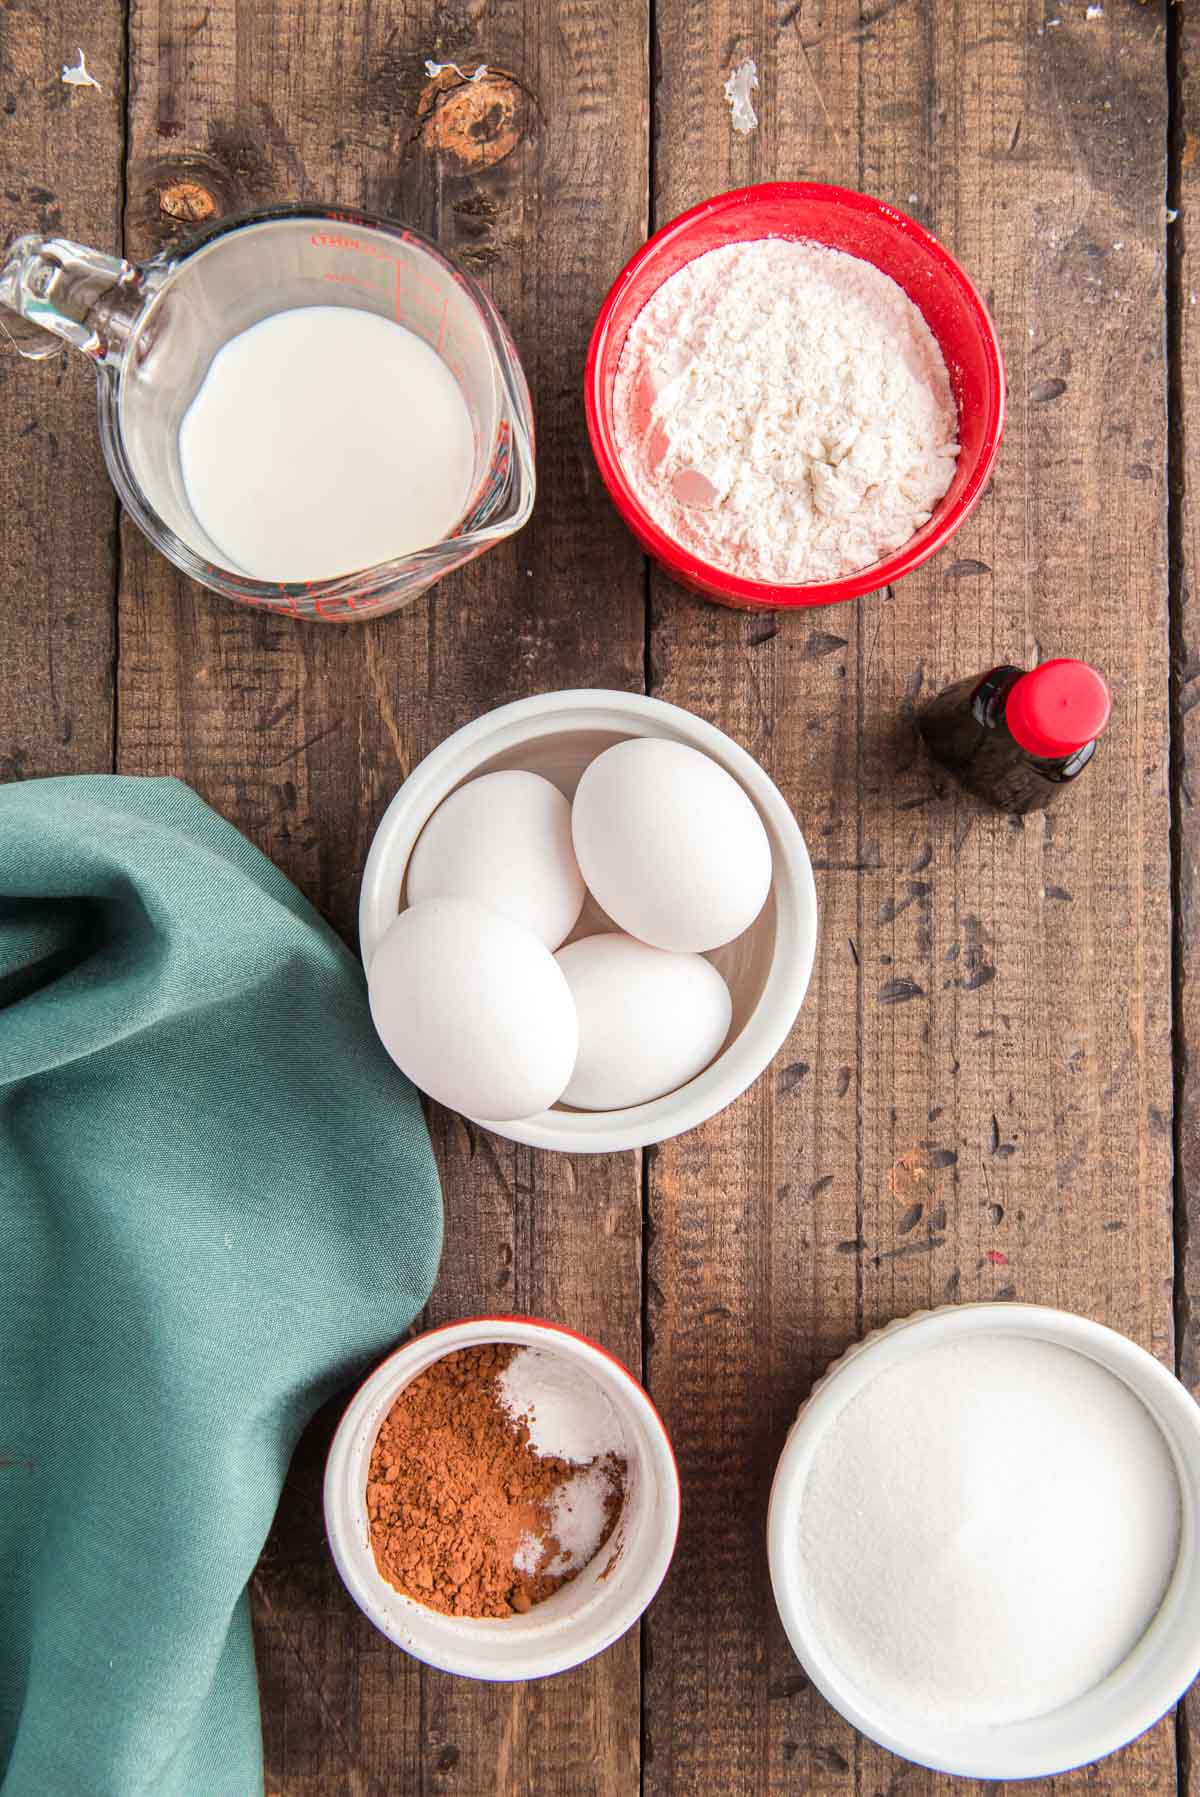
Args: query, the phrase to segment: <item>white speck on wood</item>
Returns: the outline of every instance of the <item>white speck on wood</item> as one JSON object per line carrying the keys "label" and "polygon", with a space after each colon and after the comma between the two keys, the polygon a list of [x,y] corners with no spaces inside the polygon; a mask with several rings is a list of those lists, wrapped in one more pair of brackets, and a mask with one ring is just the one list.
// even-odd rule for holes
{"label": "white speck on wood", "polygon": [[1104,16],[1104,5],[1099,3],[1088,4],[1086,11],[1086,19],[1090,21]]}
{"label": "white speck on wood", "polygon": [[489,70],[487,64],[480,64],[472,74],[468,76],[462,68],[455,62],[437,62],[427,58],[424,65],[427,75],[432,79],[444,71],[451,70],[458,74],[462,80],[473,83],[481,80],[487,76]]}
{"label": "white speck on wood", "polygon": [[99,90],[101,85],[87,69],[84,51],[81,47],[77,51],[77,63],[73,65],[62,64],[60,80],[63,84],[78,87],[89,87]]}
{"label": "white speck on wood", "polygon": [[747,58],[733,69],[724,84],[724,95],[731,108],[731,123],[734,130],[742,134],[748,134],[757,128],[758,122],[751,95],[759,86],[756,64],[753,59]]}

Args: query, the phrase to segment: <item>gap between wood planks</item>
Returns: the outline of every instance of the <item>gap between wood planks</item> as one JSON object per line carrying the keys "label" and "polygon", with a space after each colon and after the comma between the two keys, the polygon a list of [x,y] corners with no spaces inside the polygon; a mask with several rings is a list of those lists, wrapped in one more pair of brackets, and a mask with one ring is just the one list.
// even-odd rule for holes
{"label": "gap between wood planks", "polygon": [[[1186,1277],[1188,1170],[1181,1152],[1182,1106],[1186,1091],[1186,1034],[1183,998],[1187,948],[1183,905],[1186,862],[1183,819],[1185,750],[1181,704],[1188,627],[1183,613],[1186,599],[1185,481],[1184,290],[1184,18],[1181,0],[1167,0],[1163,66],[1168,106],[1167,207],[1177,214],[1177,222],[1165,224],[1166,415],[1169,462],[1167,492],[1169,679],[1169,859],[1172,903],[1171,998],[1174,1098],[1174,1139],[1172,1269],[1174,1283],[1175,1369],[1185,1380],[1198,1374],[1188,1345],[1196,1323]],[[649,161],[648,233],[664,222],[657,215],[656,143],[659,118],[658,35],[655,0],[650,0]],[[651,1216],[650,1197],[654,1150],[646,1150],[642,1161],[642,1354],[645,1379],[650,1341],[648,1269]],[[1182,1703],[1176,1715],[1175,1772],[1180,1797],[1197,1791],[1195,1755]],[[654,693],[655,677],[652,565],[647,558],[644,681],[646,693]],[[647,1618],[642,1618],[642,1728],[641,1789],[646,1789],[649,1716],[647,1712]],[[859,79],[856,186],[864,189],[864,89]],[[777,22],[783,28],[798,22],[801,7],[789,7]],[[862,1336],[863,1320],[860,1274],[856,1332]],[[858,1164],[860,1207],[858,1231],[861,1235],[861,1145]],[[1022,129],[1019,119],[1009,149],[1015,150]]]}
{"label": "gap between wood planks", "polygon": [[1169,765],[1172,929],[1172,981],[1174,1188],[1176,1371],[1183,1377],[1184,1342],[1190,1317],[1183,1261],[1187,1224],[1181,1132],[1186,1066],[1186,1044],[1183,1031],[1182,988],[1184,980],[1182,794],[1184,766],[1181,714],[1184,654],[1184,623],[1182,613],[1186,583],[1183,503],[1186,481],[1186,457],[1182,354],[1184,292],[1182,240],[1182,164],[1184,132],[1179,8],[1173,2],[1167,7],[1166,66],[1168,93],[1168,168],[1166,242],[1166,303],[1168,475],[1167,487],[1170,719]]}
{"label": "gap between wood planks", "polygon": [[[1174,1101],[1174,1301],[1177,1372],[1189,1373],[1184,1358],[1192,1318],[1184,1265],[1187,1231],[1187,1181],[1181,1141],[1182,1107],[1187,1083],[1182,1005],[1186,945],[1183,932],[1184,881],[1182,687],[1186,585],[1184,498],[1186,465],[1182,334],[1185,303],[1183,258],[1182,163],[1184,135],[1182,19],[1180,6],[1168,0],[1164,62],[1168,91],[1168,207],[1179,212],[1179,223],[1166,226],[1166,285],[1168,468],[1167,515],[1169,558],[1170,700],[1170,839],[1172,926],[1172,1013]],[[659,121],[658,21],[655,0],[650,0],[649,115],[646,208],[646,236],[659,226],[656,203],[656,134]],[[130,111],[132,8],[127,0],[123,10],[125,48],[122,73],[119,181],[120,245],[125,251],[130,165]],[[112,770],[118,770],[120,734],[120,593],[124,561],[119,508],[114,495],[115,537],[112,600]],[[651,1177],[654,1149],[643,1150],[640,1172],[642,1223],[641,1260],[642,1290],[641,1372],[646,1378],[650,1324],[648,1270]],[[655,689],[652,563],[644,557],[643,691],[652,695]],[[638,1783],[645,1788],[648,1740],[646,1618],[641,1619],[641,1743]],[[1180,1792],[1191,1791],[1194,1774],[1181,1705],[1177,1727],[1177,1772]],[[427,1704],[424,1678],[419,1682],[422,1725]],[[861,158],[864,133],[859,128],[859,187],[863,184]]]}

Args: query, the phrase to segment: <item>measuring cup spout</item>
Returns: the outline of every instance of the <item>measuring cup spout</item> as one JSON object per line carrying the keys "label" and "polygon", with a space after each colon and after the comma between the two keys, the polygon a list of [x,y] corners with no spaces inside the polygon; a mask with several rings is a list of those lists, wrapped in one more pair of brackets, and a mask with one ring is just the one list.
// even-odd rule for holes
{"label": "measuring cup spout", "polygon": [[61,238],[42,238],[30,233],[12,239],[4,250],[0,270],[0,302],[23,324],[1,325],[20,354],[33,361],[55,354],[64,340],[98,363],[116,362],[145,297],[143,276],[133,264]]}

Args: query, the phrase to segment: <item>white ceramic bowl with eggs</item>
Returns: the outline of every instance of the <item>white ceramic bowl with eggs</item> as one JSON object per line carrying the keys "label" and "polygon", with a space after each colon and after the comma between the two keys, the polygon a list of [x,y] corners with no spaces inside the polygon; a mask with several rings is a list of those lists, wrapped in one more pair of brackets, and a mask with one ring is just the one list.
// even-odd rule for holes
{"label": "white ceramic bowl with eggs", "polygon": [[[659,738],[698,750],[730,775],[753,804],[769,840],[772,862],[771,890],[755,921],[735,940],[707,955],[729,987],[733,1012],[728,1034],[717,1057],[696,1076],[665,1096],[620,1110],[590,1111],[559,1104],[516,1122],[483,1121],[488,1130],[531,1146],[575,1153],[600,1153],[645,1147],[692,1129],[722,1110],[754,1082],[782,1047],[803,1002],[812,970],[817,934],[817,905],[810,858],[799,826],[777,787],[751,756],[723,732],[681,708],[640,694],[601,690],[570,690],[538,695],[500,707],[460,729],[431,752],[406,780],[381,819],[364,869],[359,908],[360,951],[368,975],[379,943],[407,902],[406,871],[414,848],[432,814],[457,788],[486,773],[516,768],[542,775],[571,800],[585,770],[605,750],[629,738]],[[615,928],[589,893],[568,945]]]}
{"label": "white ceramic bowl with eggs", "polygon": [[[404,1344],[377,1367],[355,1394],[335,1434],[326,1465],[324,1503],[327,1537],[337,1568],[356,1604],[386,1637],[425,1663],[457,1675],[492,1681],[526,1680],[564,1671],[602,1652],[634,1625],[656,1593],[670,1565],[679,1529],[680,1481],[667,1432],[647,1393],[622,1363],[597,1344],[560,1325],[523,1317],[480,1317],[443,1325]],[[525,1614],[504,1618],[467,1618],[435,1612],[396,1589],[377,1570],[370,1544],[365,1492],[371,1453],[384,1420],[403,1388],[449,1353],[500,1342],[565,1357],[573,1373],[593,1379],[613,1407],[622,1432],[627,1494],[612,1536],[589,1566]]]}
{"label": "white ceramic bowl with eggs", "polygon": [[[768,1554],[774,1595],[789,1643],[817,1689],[854,1727],[898,1756],[939,1771],[975,1779],[1016,1780],[1050,1777],[1104,1757],[1138,1737],[1173,1706],[1200,1671],[1200,1409],[1175,1376],[1135,1342],[1088,1318],[1037,1305],[987,1301],[923,1312],[893,1322],[851,1347],[819,1380],[791,1427],[774,1479],[768,1515]],[[799,1522],[805,1486],[819,1450],[845,1409],[877,1378],[911,1356],[980,1335],[1044,1343],[1075,1351],[1116,1377],[1138,1398],[1160,1430],[1179,1482],[1180,1532],[1174,1571],[1158,1609],[1135,1647],[1107,1677],[1073,1701],[1030,1719],[989,1726],[962,1726],[948,1709],[938,1726],[917,1727],[911,1719],[890,1713],[886,1703],[832,1655],[806,1594]]]}

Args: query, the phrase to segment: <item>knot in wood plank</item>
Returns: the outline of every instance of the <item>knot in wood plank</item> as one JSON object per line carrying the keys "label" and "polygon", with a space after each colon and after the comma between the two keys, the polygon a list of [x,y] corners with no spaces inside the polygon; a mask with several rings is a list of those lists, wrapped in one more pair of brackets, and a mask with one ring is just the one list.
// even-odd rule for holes
{"label": "knot in wood plank", "polygon": [[515,77],[506,71],[493,69],[478,80],[467,80],[452,69],[443,69],[423,88],[418,111],[418,136],[423,148],[469,171],[491,167],[510,156],[525,136],[528,113],[527,96]]}
{"label": "knot in wood plank", "polygon": [[159,190],[159,210],[167,216],[180,222],[195,223],[206,222],[218,215],[217,201],[209,190],[194,180],[178,180]]}

